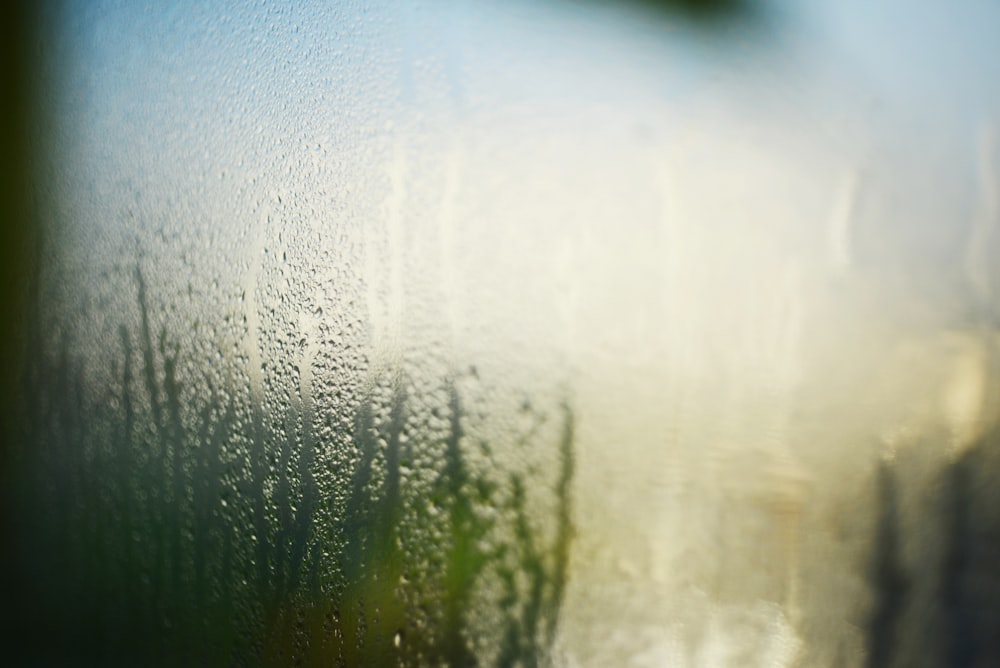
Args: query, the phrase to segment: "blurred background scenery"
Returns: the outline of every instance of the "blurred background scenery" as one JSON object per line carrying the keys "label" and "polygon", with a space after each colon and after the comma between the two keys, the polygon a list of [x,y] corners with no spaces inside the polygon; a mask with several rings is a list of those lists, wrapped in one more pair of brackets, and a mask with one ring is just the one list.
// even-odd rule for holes
{"label": "blurred background scenery", "polygon": [[51,0],[3,8],[2,185],[2,440],[0,455],[0,622],[6,665],[625,666],[982,667],[1000,664],[1000,3],[989,0],[948,2],[751,0],[212,3]]}

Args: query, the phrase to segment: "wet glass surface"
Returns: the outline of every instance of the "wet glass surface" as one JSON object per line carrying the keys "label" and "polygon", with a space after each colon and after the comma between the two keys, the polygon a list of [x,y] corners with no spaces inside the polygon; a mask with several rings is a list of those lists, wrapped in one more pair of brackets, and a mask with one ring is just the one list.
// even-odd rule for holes
{"label": "wet glass surface", "polygon": [[42,11],[33,67],[40,93],[33,130],[31,213],[38,220],[10,483],[22,623],[46,640],[24,643],[24,662],[138,665],[986,666],[1000,661],[1000,485],[1000,146],[1000,7],[987,3],[770,2],[186,4],[141,8],[116,2],[58,3]]}

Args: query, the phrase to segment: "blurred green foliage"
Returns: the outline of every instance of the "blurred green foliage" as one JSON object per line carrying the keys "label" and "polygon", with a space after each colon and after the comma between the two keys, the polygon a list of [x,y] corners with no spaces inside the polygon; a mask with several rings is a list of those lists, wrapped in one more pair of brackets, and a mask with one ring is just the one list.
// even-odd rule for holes
{"label": "blurred green foliage", "polygon": [[[456,375],[428,388],[392,368],[376,374],[347,414],[349,427],[321,428],[323,420],[344,424],[344,415],[318,416],[312,397],[292,397],[277,407],[265,405],[255,390],[237,384],[186,391],[178,345],[150,314],[155,300],[138,269],[134,275],[140,318],[136,331],[121,325],[112,386],[92,387],[76,341],[65,338],[51,351],[33,338],[26,377],[26,443],[33,453],[21,507],[20,539],[31,554],[27,616],[48,641],[26,649],[25,662],[118,665],[526,665],[545,664],[552,644],[566,583],[572,532],[570,497],[574,466],[573,415],[566,405],[558,411],[559,437],[549,445],[512,433],[508,442],[486,442],[466,436],[467,415]],[[495,448],[551,447],[557,466],[548,476],[503,467],[489,455]],[[414,426],[414,405],[433,406],[438,426]],[[553,499],[548,517],[528,509],[539,493]],[[551,417],[536,411],[535,423]]]}

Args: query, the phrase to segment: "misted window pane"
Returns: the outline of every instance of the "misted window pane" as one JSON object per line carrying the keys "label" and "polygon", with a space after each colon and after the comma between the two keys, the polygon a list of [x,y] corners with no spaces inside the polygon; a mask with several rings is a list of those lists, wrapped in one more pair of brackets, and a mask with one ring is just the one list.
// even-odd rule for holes
{"label": "misted window pane", "polygon": [[31,200],[38,241],[25,338],[14,502],[22,615],[48,641],[16,643],[28,663],[131,665],[987,666],[1000,663],[1000,422],[1000,40],[1000,7],[986,1],[928,6],[894,2],[427,2],[395,3],[56,3],[39,12]]}

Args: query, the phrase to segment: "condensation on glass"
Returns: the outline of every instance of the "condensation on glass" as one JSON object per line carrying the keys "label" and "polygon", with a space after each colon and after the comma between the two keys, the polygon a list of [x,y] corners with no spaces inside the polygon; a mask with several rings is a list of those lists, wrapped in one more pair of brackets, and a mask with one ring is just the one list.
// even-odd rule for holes
{"label": "condensation on glass", "polygon": [[983,666],[1000,658],[998,407],[1000,403],[1000,53],[996,4],[970,1],[932,7],[901,2],[734,3],[733,16],[704,16],[648,5],[554,2],[546,3],[180,3],[146,8],[115,2],[65,3],[47,12],[39,69],[44,95],[37,197],[43,243],[25,392],[30,463],[24,539],[37,565],[36,591],[54,639],[38,656],[110,664],[718,666]]}

